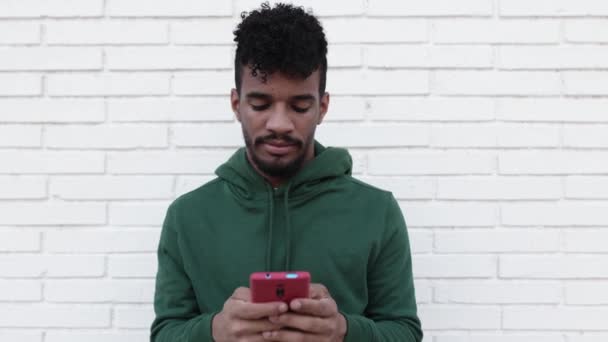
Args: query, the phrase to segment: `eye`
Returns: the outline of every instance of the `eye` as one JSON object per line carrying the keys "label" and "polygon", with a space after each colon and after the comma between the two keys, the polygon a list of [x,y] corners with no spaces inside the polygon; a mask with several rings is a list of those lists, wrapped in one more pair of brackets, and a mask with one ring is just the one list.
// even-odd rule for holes
{"label": "eye", "polygon": [[255,111],[262,111],[268,109],[270,105],[269,104],[265,104],[257,105],[250,104],[252,109]]}
{"label": "eye", "polygon": [[311,107],[306,107],[292,106],[292,109],[296,112],[300,113],[304,113],[308,111],[310,108]]}

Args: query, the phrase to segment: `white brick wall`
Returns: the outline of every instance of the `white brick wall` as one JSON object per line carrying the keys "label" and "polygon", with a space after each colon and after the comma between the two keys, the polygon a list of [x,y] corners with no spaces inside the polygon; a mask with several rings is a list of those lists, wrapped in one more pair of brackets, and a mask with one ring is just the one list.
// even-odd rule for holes
{"label": "white brick wall", "polygon": [[[300,3],[320,14],[330,42],[328,88],[332,95],[330,112],[317,134],[322,143],[349,147],[355,162],[354,173],[364,180],[395,192],[410,228],[417,297],[426,338],[430,342],[608,342],[608,102],[608,2],[604,0],[342,0],[338,1],[304,0]],[[35,342],[147,342],[156,269],[155,251],[166,206],[176,197],[212,179],[214,169],[242,144],[241,132],[229,108],[229,89],[233,87],[232,32],[241,12],[259,4],[253,0],[213,1],[183,0],[0,0],[0,341]]]}

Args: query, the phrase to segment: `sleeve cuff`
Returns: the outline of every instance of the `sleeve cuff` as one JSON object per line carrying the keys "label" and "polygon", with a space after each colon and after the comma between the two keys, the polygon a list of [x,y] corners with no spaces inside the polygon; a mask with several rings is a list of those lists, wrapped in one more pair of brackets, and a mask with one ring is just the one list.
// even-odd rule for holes
{"label": "sleeve cuff", "polygon": [[350,342],[371,341],[373,340],[372,331],[370,327],[372,321],[364,316],[347,314],[343,312],[339,312],[345,317],[347,326],[346,333],[344,338],[344,342]]}
{"label": "sleeve cuff", "polygon": [[204,341],[212,342],[214,341],[212,333],[212,323],[213,319],[217,312],[202,314],[199,318],[198,322],[193,326],[191,335],[192,339],[191,341],[203,342]]}

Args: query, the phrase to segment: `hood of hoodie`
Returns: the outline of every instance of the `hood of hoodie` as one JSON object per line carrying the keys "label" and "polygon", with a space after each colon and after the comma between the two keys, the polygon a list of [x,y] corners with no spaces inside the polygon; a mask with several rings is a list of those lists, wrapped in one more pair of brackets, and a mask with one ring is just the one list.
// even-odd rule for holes
{"label": "hood of hoodie", "polygon": [[[341,148],[325,147],[315,140],[314,145],[315,157],[285,183],[274,189],[253,167],[247,159],[245,147],[236,151],[227,162],[221,165],[216,171],[217,176],[225,181],[232,194],[240,205],[251,210],[260,209],[267,213],[267,239],[265,267],[268,271],[271,267],[274,229],[276,215],[282,215],[286,232],[286,238],[284,242],[286,247],[286,256],[283,270],[287,271],[291,269],[291,219],[289,211],[292,206],[305,202],[323,193],[333,191],[335,185],[329,180],[346,175],[352,175],[352,159],[347,150]],[[282,199],[283,213],[275,213],[275,201]]]}

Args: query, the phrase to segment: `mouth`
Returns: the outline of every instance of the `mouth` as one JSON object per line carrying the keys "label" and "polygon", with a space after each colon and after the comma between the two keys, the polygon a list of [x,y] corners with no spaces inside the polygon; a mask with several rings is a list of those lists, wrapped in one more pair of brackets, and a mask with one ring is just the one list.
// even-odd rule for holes
{"label": "mouth", "polygon": [[290,143],[282,141],[268,141],[263,143],[263,147],[268,153],[272,155],[279,156],[285,155],[297,147],[297,144],[293,143]]}

